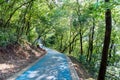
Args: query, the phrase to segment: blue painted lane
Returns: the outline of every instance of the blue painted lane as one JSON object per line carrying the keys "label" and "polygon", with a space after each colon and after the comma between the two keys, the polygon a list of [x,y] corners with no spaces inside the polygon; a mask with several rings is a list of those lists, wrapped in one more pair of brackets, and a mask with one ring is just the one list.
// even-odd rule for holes
{"label": "blue painted lane", "polygon": [[72,80],[71,74],[70,71],[69,64],[65,55],[50,49],[47,49],[47,51],[48,53],[43,57],[35,64],[19,76],[15,79],[17,80]]}

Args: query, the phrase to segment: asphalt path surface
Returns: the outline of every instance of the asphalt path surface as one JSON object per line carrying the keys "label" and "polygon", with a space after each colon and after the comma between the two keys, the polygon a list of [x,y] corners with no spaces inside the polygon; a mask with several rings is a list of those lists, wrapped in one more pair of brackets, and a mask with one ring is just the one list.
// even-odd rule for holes
{"label": "asphalt path surface", "polygon": [[51,49],[46,48],[47,54],[42,57],[41,59],[28,69],[15,79],[18,80],[73,80],[72,75],[71,77],[71,72],[69,64],[69,63],[67,58],[68,57],[63,54],[58,52]]}

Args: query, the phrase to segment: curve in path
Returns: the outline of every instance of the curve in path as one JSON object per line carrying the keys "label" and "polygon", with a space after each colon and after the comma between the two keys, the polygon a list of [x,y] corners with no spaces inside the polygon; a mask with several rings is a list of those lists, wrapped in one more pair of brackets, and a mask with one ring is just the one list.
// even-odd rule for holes
{"label": "curve in path", "polygon": [[47,51],[48,53],[38,61],[38,62],[28,69],[26,71],[16,78],[16,80],[72,80],[71,72],[70,69],[69,64],[67,60],[67,57],[65,55],[53,50],[49,49],[47,49]]}

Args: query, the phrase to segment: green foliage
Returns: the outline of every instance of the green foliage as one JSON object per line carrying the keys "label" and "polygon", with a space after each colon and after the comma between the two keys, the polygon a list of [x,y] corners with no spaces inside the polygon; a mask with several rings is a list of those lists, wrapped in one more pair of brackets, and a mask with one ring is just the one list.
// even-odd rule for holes
{"label": "green foliage", "polygon": [[[115,50],[113,47],[111,52],[112,56],[108,61],[109,62],[108,67],[109,67],[108,72],[115,75],[116,76],[118,76],[118,72],[116,73],[114,72],[118,70],[120,73],[119,69],[120,63],[119,57],[120,58],[119,52],[120,48],[120,35],[119,37],[120,31],[120,27],[119,29],[120,21],[120,15],[119,17],[120,11],[120,5],[119,0],[113,0],[109,3],[104,3],[103,1],[99,0],[97,2],[94,0],[87,0],[82,2],[78,2],[75,0],[61,0],[64,2],[60,3],[56,3],[55,1],[57,0],[8,0],[8,3],[4,0],[0,0],[0,46],[5,46],[10,43],[18,41],[18,42],[22,39],[24,39],[29,42],[33,43],[39,38],[43,39],[45,46],[56,49],[67,54],[74,56],[83,64],[87,67],[94,77],[97,77],[100,63],[101,55],[102,51],[105,27],[105,18],[104,13],[107,8],[108,7],[112,10],[112,20],[113,28],[111,38],[111,40],[114,40]],[[88,54],[89,50],[89,45],[91,41],[92,31],[93,26],[95,26],[94,30],[93,41],[93,49],[90,62],[88,61],[89,59]],[[113,78],[117,78],[114,80],[119,80],[119,78],[112,76],[111,75],[107,73],[106,76],[106,80],[113,80]],[[80,54],[81,50],[80,49],[80,40],[82,39],[83,49],[83,55]],[[81,39],[80,37],[80,32],[82,36],[83,37]],[[117,68],[118,69],[114,71],[113,68]],[[106,6],[106,4],[111,4],[108,6]],[[80,1],[82,0],[77,0]]]}
{"label": "green foliage", "polygon": [[55,36],[52,36],[50,37],[46,40],[48,44],[49,46],[50,44],[50,46],[55,44]]}

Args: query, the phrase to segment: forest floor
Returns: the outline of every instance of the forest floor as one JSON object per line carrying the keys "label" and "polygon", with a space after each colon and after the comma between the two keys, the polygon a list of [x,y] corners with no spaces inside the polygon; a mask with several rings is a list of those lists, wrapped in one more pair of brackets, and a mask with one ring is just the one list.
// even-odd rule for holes
{"label": "forest floor", "polygon": [[87,70],[77,59],[72,56],[69,56],[69,57],[71,60],[74,66],[79,78],[81,79],[79,80],[96,80],[92,78],[92,77]]}
{"label": "forest floor", "polygon": [[10,44],[5,47],[0,47],[0,80],[5,80],[9,77],[20,71],[26,67],[30,64],[34,62],[45,54],[46,52],[45,50],[31,46],[28,44],[27,43],[23,45],[17,44],[19,43],[13,43],[15,44]]}

